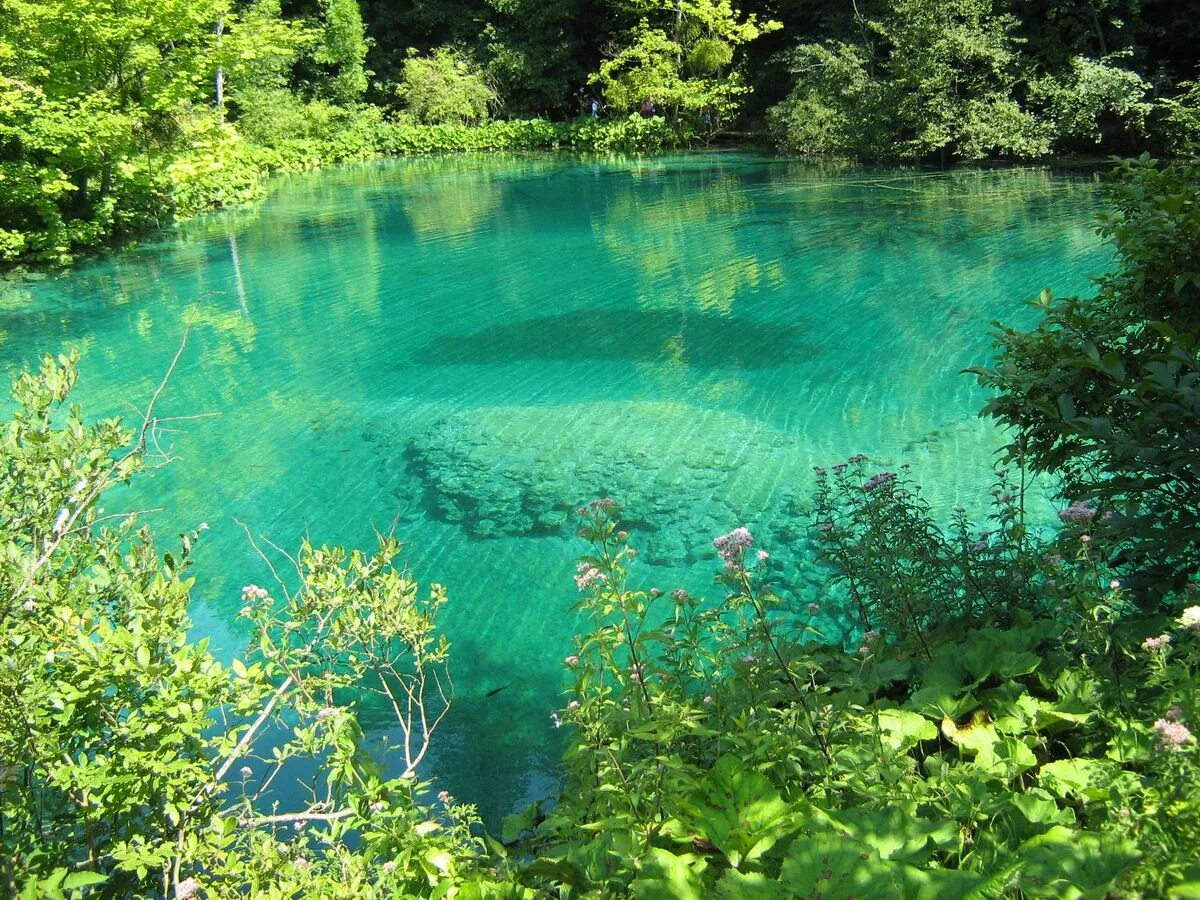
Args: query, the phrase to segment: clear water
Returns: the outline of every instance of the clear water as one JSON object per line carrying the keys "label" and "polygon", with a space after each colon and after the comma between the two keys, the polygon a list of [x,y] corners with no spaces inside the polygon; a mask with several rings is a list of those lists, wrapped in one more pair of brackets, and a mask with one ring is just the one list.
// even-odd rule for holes
{"label": "clear water", "polygon": [[490,820],[553,788],[559,744],[548,714],[561,700],[562,663],[578,628],[571,575],[580,546],[565,510],[604,493],[624,503],[642,552],[644,584],[704,591],[713,571],[711,537],[745,523],[772,552],[797,602],[821,596],[820,576],[809,567],[797,503],[811,487],[810,468],[865,451],[886,468],[909,462],[937,507],[981,507],[999,437],[974,415],[983,398],[963,367],[988,360],[990,321],[1028,319],[1022,303],[1043,288],[1079,293],[1110,260],[1091,228],[1099,204],[1093,178],[1027,170],[932,173],[828,168],[726,152],[621,162],[552,157],[414,159],[360,166],[281,181],[262,209],[213,216],[65,274],[0,286],[0,365],[9,375],[44,352],[76,347],[83,353],[79,399],[92,414],[129,414],[145,404],[188,328],[189,345],[160,410],[165,415],[216,414],[179,423],[172,437],[179,462],[108,500],[110,510],[162,507],[148,517],[162,539],[205,521],[211,526],[197,557],[196,628],[228,656],[244,647],[236,616],[241,585],[268,579],[237,522],[287,548],[301,539],[370,546],[373,528],[397,527],[416,577],[446,583],[457,697],[427,772],[458,797],[476,801]]}

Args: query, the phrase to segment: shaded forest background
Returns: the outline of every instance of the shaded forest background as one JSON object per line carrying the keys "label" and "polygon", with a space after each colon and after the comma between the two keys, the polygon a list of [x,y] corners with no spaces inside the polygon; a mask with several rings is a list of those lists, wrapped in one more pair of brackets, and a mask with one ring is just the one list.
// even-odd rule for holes
{"label": "shaded forest background", "polygon": [[1144,0],[849,0],[750,0],[740,9],[727,0],[299,0],[5,0],[0,18],[0,262],[69,260],[73,252],[204,210],[257,199],[267,174],[384,154],[541,149],[643,152],[728,138],[768,142],[784,151],[861,159],[947,163],[988,158],[1037,159],[1059,154],[1156,153],[1187,156],[1200,138],[1200,88],[1196,87],[1200,4]]}

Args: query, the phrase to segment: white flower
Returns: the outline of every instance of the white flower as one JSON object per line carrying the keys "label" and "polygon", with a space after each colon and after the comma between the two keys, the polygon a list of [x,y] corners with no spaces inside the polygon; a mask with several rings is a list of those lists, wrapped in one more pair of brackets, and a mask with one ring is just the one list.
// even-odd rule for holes
{"label": "white flower", "polygon": [[1182,627],[1192,629],[1200,629],[1200,606],[1193,606],[1185,609],[1178,620],[1178,624]]}

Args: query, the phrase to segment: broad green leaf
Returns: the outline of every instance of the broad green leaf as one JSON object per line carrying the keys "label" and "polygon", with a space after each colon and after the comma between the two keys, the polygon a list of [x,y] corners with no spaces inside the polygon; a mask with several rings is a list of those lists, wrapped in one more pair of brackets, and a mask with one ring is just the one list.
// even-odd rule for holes
{"label": "broad green leaf", "polygon": [[639,877],[632,882],[631,887],[634,897],[644,900],[703,900],[706,894],[700,873],[708,866],[704,860],[693,854],[678,856],[662,848],[651,848],[643,865]]}
{"label": "broad green leaf", "polygon": [[937,822],[917,816],[914,804],[888,806],[883,809],[851,808],[828,813],[828,820],[855,839],[872,848],[884,859],[893,859],[918,864],[925,861],[935,849],[947,849],[958,840],[958,825],[952,821]]}
{"label": "broad green leaf", "polygon": [[1101,897],[1120,875],[1136,862],[1140,855],[1134,842],[1110,833],[1100,834],[1079,831],[1055,825],[1049,831],[1028,840],[1016,852],[1020,861],[1018,886],[1029,896],[1046,897],[1071,897],[1094,893]]}
{"label": "broad green leaf", "polygon": [[934,723],[920,714],[905,709],[884,709],[877,712],[881,740],[885,747],[895,752],[906,752],[922,741],[937,739],[938,731]]}
{"label": "broad green leaf", "polygon": [[104,874],[87,871],[82,871],[69,874],[62,882],[62,888],[65,890],[70,890],[82,888],[103,883],[107,881],[109,876]]}
{"label": "broad green leaf", "polygon": [[1085,803],[1109,798],[1114,781],[1119,775],[1119,767],[1110,761],[1085,758],[1052,761],[1041,767],[1038,774],[1039,781],[1044,788],[1060,797],[1074,796]]}
{"label": "broad green leaf", "polygon": [[850,838],[828,834],[819,834],[811,837],[801,837],[794,840],[782,867],[780,879],[788,897],[820,897],[824,900],[849,900],[869,898],[889,898],[903,896],[903,887],[898,875],[898,865],[880,859],[876,851]]}
{"label": "broad green leaf", "polygon": [[687,816],[679,817],[686,826],[694,828],[724,853],[735,868],[744,860],[756,858],[771,848],[788,829],[788,806],[766,778],[732,755],[722,756],[703,780],[687,805]]}
{"label": "broad green leaf", "polygon": [[782,884],[759,872],[743,873],[735,869],[728,869],[715,885],[715,896],[724,900],[791,900],[791,895],[786,893]]}

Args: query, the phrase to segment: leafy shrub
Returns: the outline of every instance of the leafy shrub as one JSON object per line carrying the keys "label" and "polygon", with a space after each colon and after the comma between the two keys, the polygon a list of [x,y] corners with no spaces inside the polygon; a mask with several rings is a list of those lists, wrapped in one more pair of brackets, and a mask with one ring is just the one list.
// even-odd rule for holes
{"label": "leafy shrub", "polygon": [[1194,162],[1160,166],[1147,157],[1120,164],[1107,193],[1116,210],[1102,217],[1102,232],[1114,239],[1119,269],[1101,279],[1096,297],[1056,300],[1046,291],[1039,302],[1043,320],[1028,333],[1002,327],[996,337],[1000,355],[995,367],[978,370],[981,383],[997,392],[984,412],[1013,429],[1007,455],[1039,471],[1052,472],[1062,479],[1061,496],[1076,504],[1086,501],[1095,516],[1093,535],[1137,586],[1159,593],[1178,588],[1200,568],[1200,477],[1195,410],[1200,407],[1200,171]]}
{"label": "leafy shrub", "polygon": [[1107,117],[1114,119],[1111,124],[1131,134],[1144,133],[1151,104],[1145,101],[1150,85],[1137,73],[1115,64],[1120,58],[1111,57],[1098,61],[1076,56],[1071,61],[1070,73],[1064,78],[1043,78],[1030,85],[1033,101],[1044,105],[1051,130],[1059,144],[1072,141],[1099,144],[1104,138],[1103,120]]}
{"label": "leafy shrub", "polygon": [[1192,82],[1180,86],[1185,89],[1178,97],[1159,100],[1155,111],[1159,131],[1163,134],[1165,149],[1171,154],[1181,157],[1196,156],[1200,149],[1200,82]]}
{"label": "leafy shrub", "polygon": [[[0,879],[12,893],[27,896],[76,896],[92,885],[113,896],[239,896],[246,892],[337,897],[410,895],[456,884],[489,890],[487,848],[474,834],[475,809],[444,794],[431,806],[415,772],[450,701],[446,646],[435,620],[447,597],[438,585],[426,593],[392,563],[400,545],[385,537],[374,555],[304,545],[296,559],[296,583],[242,590],[252,656],[225,666],[188,637],[189,556],[204,529],[181,536],[181,551],[160,554],[136,518],[102,515],[105,492],[164,460],[153,453],[161,423],[150,408],[135,435],[115,420],[86,423],[77,408],[63,408],[75,380],[74,359],[62,358],[18,379],[13,389],[17,410],[0,431],[6,462],[0,477],[0,618],[5,634],[0,655],[0,810]],[[393,761],[368,754],[348,690],[363,682],[401,698],[391,705],[407,738]],[[289,807],[270,786],[296,777],[313,790]]]}
{"label": "leafy shrub", "polygon": [[[630,582],[637,555],[610,499],[583,508],[581,533],[593,544],[575,577],[590,626],[564,664],[573,682],[566,707],[555,714],[574,734],[567,753],[567,780],[556,807],[507,819],[506,836],[537,857],[524,877],[540,889],[689,898],[715,896],[967,896],[1017,893],[1036,898],[1134,889],[1156,895],[1200,876],[1190,845],[1200,834],[1199,752],[1191,729],[1200,699],[1200,606],[1172,622],[1159,612],[1146,618],[1120,584],[1104,585],[1105,564],[1075,529],[1040,541],[1024,530],[1007,476],[1000,476],[987,540],[959,513],[949,533],[934,523],[913,486],[894,473],[867,474],[867,460],[858,458],[818,483],[814,537],[837,582],[853,582],[839,609],[789,609],[770,588],[772,559],[744,527],[715,539],[722,599],[708,604],[682,591],[640,590]],[[859,622],[846,633],[828,631],[829,614]],[[1156,813],[1165,802],[1179,813],[1169,821]]]}
{"label": "leafy shrub", "polygon": [[788,98],[769,112],[769,124],[778,143],[788,149],[871,158],[922,158],[938,152],[971,159],[994,154],[1027,157],[1048,153],[1048,145],[1031,113],[1018,100],[1015,89],[1021,78],[1016,50],[1015,19],[998,11],[991,0],[955,0],[949,3],[932,3],[927,0],[889,0],[885,14],[877,20],[862,20],[863,40],[860,46],[839,42],[801,45],[792,52],[789,66],[797,80]]}
{"label": "leafy shrub", "polygon": [[412,50],[402,66],[400,82],[396,86],[396,93],[404,107],[404,116],[421,125],[477,125],[486,122],[492,108],[498,104],[498,98],[483,72],[452,48],[440,47],[424,58]]}

